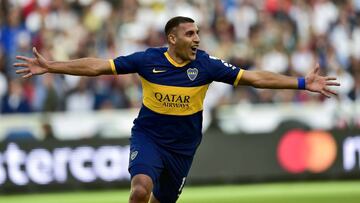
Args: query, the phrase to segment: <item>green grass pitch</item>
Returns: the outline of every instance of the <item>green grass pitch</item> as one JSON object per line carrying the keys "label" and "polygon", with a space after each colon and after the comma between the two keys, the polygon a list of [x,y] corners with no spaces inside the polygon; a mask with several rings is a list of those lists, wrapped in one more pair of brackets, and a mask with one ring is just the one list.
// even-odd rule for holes
{"label": "green grass pitch", "polygon": [[[257,184],[243,185],[207,186],[195,187],[186,187],[178,202],[181,203],[344,203],[360,203],[360,181],[344,181],[342,182],[312,182],[290,183]],[[120,190],[100,191],[88,191],[76,192],[56,193],[21,195],[0,195],[0,202],[7,203],[126,203],[128,198],[129,190]]]}

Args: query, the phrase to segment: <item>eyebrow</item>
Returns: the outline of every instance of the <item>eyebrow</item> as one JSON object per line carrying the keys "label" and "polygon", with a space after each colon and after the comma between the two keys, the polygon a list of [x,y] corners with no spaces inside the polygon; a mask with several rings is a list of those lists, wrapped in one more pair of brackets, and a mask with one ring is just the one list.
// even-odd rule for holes
{"label": "eyebrow", "polygon": [[[194,32],[194,30],[189,30],[184,33],[186,34],[192,32]],[[196,28],[195,33],[199,34],[201,32],[199,31],[201,30],[197,29]]]}

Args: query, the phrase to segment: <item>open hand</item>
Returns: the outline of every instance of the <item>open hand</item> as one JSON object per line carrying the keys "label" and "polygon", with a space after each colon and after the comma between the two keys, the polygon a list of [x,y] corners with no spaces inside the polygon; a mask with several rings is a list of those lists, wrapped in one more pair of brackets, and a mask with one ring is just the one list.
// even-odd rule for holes
{"label": "open hand", "polygon": [[22,63],[14,63],[13,66],[16,67],[22,67],[22,69],[17,70],[16,73],[19,74],[23,74],[22,78],[28,78],[34,75],[40,75],[48,72],[48,63],[49,63],[43,56],[39,54],[35,47],[33,47],[33,53],[35,57],[36,58],[30,58],[23,56],[16,56],[16,58],[23,61]]}
{"label": "open hand", "polygon": [[336,77],[320,76],[319,74],[320,68],[318,63],[313,71],[309,72],[305,78],[306,80],[306,89],[312,92],[317,92],[329,98],[330,97],[333,95],[337,95],[337,93],[329,88],[329,86],[340,86],[340,83],[336,82],[337,78]]}

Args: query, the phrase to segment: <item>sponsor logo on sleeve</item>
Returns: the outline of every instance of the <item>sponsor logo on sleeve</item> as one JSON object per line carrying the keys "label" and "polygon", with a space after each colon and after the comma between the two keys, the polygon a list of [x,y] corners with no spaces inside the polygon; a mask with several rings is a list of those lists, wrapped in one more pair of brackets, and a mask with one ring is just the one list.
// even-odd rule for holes
{"label": "sponsor logo on sleeve", "polygon": [[133,160],[137,157],[138,153],[138,151],[134,151],[130,153],[132,154],[130,156],[131,160]]}

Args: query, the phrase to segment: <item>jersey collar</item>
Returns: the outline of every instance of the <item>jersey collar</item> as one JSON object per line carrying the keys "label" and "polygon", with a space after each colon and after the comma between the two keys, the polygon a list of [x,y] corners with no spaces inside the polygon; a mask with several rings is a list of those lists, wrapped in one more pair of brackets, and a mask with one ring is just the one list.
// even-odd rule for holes
{"label": "jersey collar", "polygon": [[186,61],[180,64],[176,62],[176,61],[172,59],[168,52],[166,51],[164,54],[167,59],[170,63],[176,67],[182,67],[186,65],[192,61]]}

